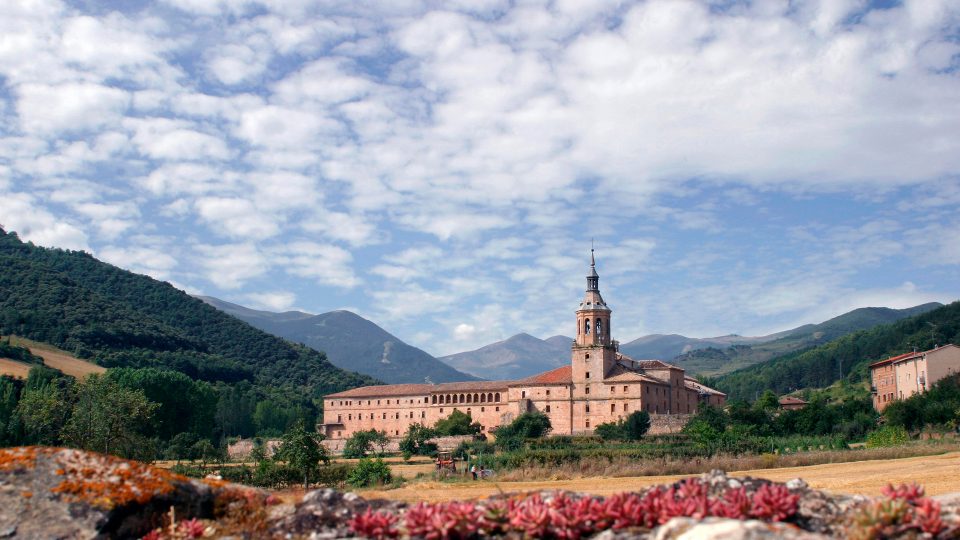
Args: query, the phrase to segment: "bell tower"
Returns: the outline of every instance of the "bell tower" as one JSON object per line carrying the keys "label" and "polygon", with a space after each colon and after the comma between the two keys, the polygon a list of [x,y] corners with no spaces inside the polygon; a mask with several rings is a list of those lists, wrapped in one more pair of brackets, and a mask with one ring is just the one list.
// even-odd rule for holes
{"label": "bell tower", "polygon": [[590,385],[602,382],[616,362],[616,348],[611,336],[611,310],[604,301],[599,290],[599,277],[596,271],[594,250],[591,249],[590,269],[587,278],[587,289],[576,313],[577,333],[572,348],[572,375],[576,394],[590,395]]}

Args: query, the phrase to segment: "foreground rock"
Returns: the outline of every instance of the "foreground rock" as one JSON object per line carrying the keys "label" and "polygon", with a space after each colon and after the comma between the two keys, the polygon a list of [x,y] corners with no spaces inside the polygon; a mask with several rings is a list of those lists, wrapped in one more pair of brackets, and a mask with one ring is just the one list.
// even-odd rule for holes
{"label": "foreground rock", "polygon": [[[259,516],[272,500],[267,492],[214,481],[197,481],[137,462],[79,450],[41,447],[0,448],[0,538],[139,538],[156,529],[196,518],[209,520],[245,516],[242,521]],[[255,529],[258,524],[249,523]]]}
{"label": "foreground rock", "polygon": [[884,500],[833,495],[813,490],[799,479],[781,485],[756,478],[732,478],[718,471],[671,485],[603,498],[558,491],[518,495],[507,494],[476,502],[409,505],[395,501],[365,500],[355,494],[326,489],[310,491],[297,504],[282,504],[268,492],[217,481],[197,481],[140,463],[89,452],[55,448],[25,447],[0,450],[0,538],[148,538],[152,540],[199,538],[225,538],[328,539],[361,536],[392,538],[396,537],[471,538],[495,535],[510,538],[538,537],[670,540],[722,539],[913,538],[960,538],[957,516],[959,497],[927,498],[913,485],[891,491]]}

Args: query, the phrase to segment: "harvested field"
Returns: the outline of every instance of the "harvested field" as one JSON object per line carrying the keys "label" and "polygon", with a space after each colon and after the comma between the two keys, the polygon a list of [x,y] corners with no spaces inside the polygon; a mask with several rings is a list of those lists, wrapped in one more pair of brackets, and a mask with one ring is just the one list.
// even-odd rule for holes
{"label": "harvested field", "polygon": [[5,358],[0,358],[0,374],[7,375],[17,378],[25,379],[27,376],[32,365],[18,361]]}
{"label": "harvested field", "polygon": [[[781,481],[799,477],[807,481],[812,488],[847,494],[879,495],[880,489],[888,483],[917,482],[925,486],[930,496],[960,491],[960,452],[951,452],[946,454],[898,459],[862,461],[773,469],[762,469],[730,472],[730,476],[751,476]],[[438,482],[417,482],[394,490],[366,490],[359,492],[366,498],[380,498],[409,501],[431,501],[473,499],[482,498],[501,492],[522,492],[561,489],[603,495],[636,490],[656,484],[671,483],[683,478],[696,475],[673,475],[668,476],[618,477],[599,477],[557,480],[502,482],[490,481],[444,483]]]}
{"label": "harvested field", "polygon": [[[10,340],[12,344],[28,348],[33,354],[42,357],[46,366],[56,369],[68,375],[78,378],[82,378],[92,373],[103,373],[107,369],[88,361],[79,359],[68,353],[50,345],[13,336]],[[3,373],[9,373],[1,365],[0,369],[4,369]],[[26,372],[22,375],[13,375],[25,378]],[[29,365],[26,370],[29,371]]]}

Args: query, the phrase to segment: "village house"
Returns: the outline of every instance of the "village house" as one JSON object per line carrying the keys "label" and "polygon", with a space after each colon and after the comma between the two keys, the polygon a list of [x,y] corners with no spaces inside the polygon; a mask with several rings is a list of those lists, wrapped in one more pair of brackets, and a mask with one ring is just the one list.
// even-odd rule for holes
{"label": "village house", "polygon": [[792,396],[782,396],[778,401],[780,408],[784,410],[797,410],[802,409],[810,403],[800,398]]}
{"label": "village house", "polygon": [[915,394],[924,392],[941,379],[960,372],[960,348],[952,344],[948,344],[927,351],[907,353],[892,357],[870,364],[871,386],[874,408],[882,412],[893,401],[905,399]]}
{"label": "village house", "polygon": [[401,437],[414,422],[429,426],[457,410],[463,411],[481,425],[484,433],[510,422],[524,412],[540,411],[549,417],[555,434],[590,434],[598,424],[620,420],[635,411],[648,411],[651,415],[652,433],[676,429],[702,404],[722,406],[727,395],[701,384],[685,374],[683,369],[658,360],[634,360],[619,352],[617,343],[611,336],[611,310],[600,294],[593,250],[585,295],[576,313],[576,339],[572,342],[570,364],[520,380],[467,382],[434,384],[399,384],[361,387],[325,396],[323,422],[318,428],[330,440],[344,439],[361,430],[382,430],[392,437]]}

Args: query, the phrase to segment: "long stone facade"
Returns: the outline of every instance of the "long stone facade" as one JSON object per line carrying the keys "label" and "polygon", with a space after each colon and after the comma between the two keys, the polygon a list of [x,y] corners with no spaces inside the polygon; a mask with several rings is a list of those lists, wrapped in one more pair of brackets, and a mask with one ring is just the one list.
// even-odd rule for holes
{"label": "long stone facade", "polygon": [[674,431],[684,416],[694,413],[701,404],[720,406],[725,403],[725,394],[705,386],[685,374],[683,369],[658,360],[634,360],[619,352],[617,342],[611,338],[611,311],[600,294],[593,252],[585,295],[576,313],[577,337],[571,344],[571,364],[521,380],[426,384],[400,384],[363,387],[328,395],[324,399],[324,419],[319,429],[330,439],[345,439],[357,431],[374,429],[385,431],[390,437],[401,437],[414,422],[429,426],[457,410],[467,413],[482,426],[482,432],[486,433],[526,412],[539,411],[550,417],[553,434],[590,434],[597,425],[622,419],[632,412],[643,410],[652,414],[651,432]]}

